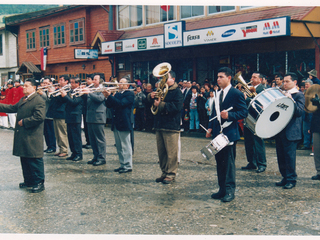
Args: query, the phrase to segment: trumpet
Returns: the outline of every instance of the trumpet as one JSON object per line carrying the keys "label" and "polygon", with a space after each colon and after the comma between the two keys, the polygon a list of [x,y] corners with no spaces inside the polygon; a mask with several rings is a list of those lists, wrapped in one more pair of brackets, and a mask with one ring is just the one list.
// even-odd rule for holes
{"label": "trumpet", "polygon": [[[118,86],[114,86],[116,87],[105,87],[91,88],[87,89],[89,88],[83,88],[79,90],[78,91],[71,94],[72,97],[77,97],[81,96],[86,93],[85,92],[89,93],[98,92],[102,92],[107,91],[116,92],[120,91]],[[123,91],[134,91],[134,89],[126,89],[124,90],[120,90]]]}
{"label": "trumpet", "polygon": [[72,85],[68,84],[63,87],[55,91],[49,93],[48,96],[49,97],[56,97],[60,95],[61,95],[61,91],[64,90],[66,92],[72,91],[71,90],[71,86]]}
{"label": "trumpet", "polygon": [[247,96],[251,98],[255,97],[258,94],[256,93],[254,88],[252,89],[247,85],[250,83],[246,83],[242,76],[241,77],[241,72],[238,72],[234,77],[233,79],[238,82],[237,86],[239,86],[243,87],[243,91],[241,92],[246,93]]}

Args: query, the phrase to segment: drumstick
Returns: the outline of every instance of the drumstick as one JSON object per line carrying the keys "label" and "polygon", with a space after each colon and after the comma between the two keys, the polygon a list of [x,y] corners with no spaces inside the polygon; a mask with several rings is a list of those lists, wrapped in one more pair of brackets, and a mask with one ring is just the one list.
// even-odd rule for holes
{"label": "drumstick", "polygon": [[[228,111],[227,112],[233,109],[233,107],[231,107],[227,109],[224,111]],[[212,118],[209,120],[209,122],[215,119],[216,118],[218,117],[216,116]]]}
{"label": "drumstick", "polygon": [[207,133],[211,134],[203,125],[199,124],[201,128],[203,128]]}

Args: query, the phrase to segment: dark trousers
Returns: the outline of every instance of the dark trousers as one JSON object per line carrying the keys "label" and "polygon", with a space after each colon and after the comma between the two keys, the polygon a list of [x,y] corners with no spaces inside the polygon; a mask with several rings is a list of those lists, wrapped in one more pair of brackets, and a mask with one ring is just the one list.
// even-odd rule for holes
{"label": "dark trousers", "polygon": [[81,123],[67,123],[67,132],[69,145],[72,155],[70,156],[81,156],[82,158],[82,149],[81,130]]}
{"label": "dark trousers", "polygon": [[246,127],[244,127],[244,135],[245,149],[248,163],[253,166],[257,167],[266,168],[266,160],[265,145],[264,140],[255,135]]}
{"label": "dark trousers", "polygon": [[56,151],[56,140],[54,130],[53,120],[51,119],[45,119],[44,122],[44,134],[46,145],[47,145],[47,149],[51,149],[55,151]]}
{"label": "dark trousers", "polygon": [[153,127],[154,123],[154,116],[150,109],[146,108],[145,111],[146,115],[146,119],[145,126],[146,131],[151,131]]}
{"label": "dark trousers", "polygon": [[200,124],[206,128],[207,130],[209,121],[209,116],[207,114],[207,110],[205,109],[199,109],[198,112],[199,116],[199,120]]}
{"label": "dark trousers", "polygon": [[91,145],[93,153],[93,159],[94,159],[98,161],[106,161],[106,141],[104,129],[105,124],[88,123],[88,129],[90,140]]}
{"label": "dark trousers", "polygon": [[20,157],[21,164],[24,181],[25,184],[30,187],[35,186],[40,183],[43,183],[45,179],[43,158],[32,158]]}
{"label": "dark trousers", "polygon": [[217,165],[217,171],[219,190],[222,194],[234,194],[236,185],[235,180],[235,159],[236,143],[235,141],[233,145],[227,146],[215,155],[215,157]]}
{"label": "dark trousers", "polygon": [[145,127],[145,115],[144,117],[145,112],[145,108],[136,108],[135,119],[135,129],[140,130],[144,129]]}
{"label": "dark trousers", "polygon": [[86,141],[86,145],[90,145],[90,141],[88,132],[88,128],[86,120],[86,114],[83,114],[84,129],[85,137]]}
{"label": "dark trousers", "polygon": [[284,181],[288,183],[296,183],[297,176],[296,171],[296,151],[297,145],[299,141],[290,141],[286,138],[285,129],[275,136],[277,157],[279,170],[282,176]]}

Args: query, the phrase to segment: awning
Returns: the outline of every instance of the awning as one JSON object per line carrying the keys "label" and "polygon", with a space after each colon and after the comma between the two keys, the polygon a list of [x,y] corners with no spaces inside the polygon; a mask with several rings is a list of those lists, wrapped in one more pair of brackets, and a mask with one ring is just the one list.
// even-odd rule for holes
{"label": "awning", "polygon": [[22,74],[28,74],[41,73],[41,71],[34,63],[30,62],[23,62],[17,71],[17,74],[21,75]]}

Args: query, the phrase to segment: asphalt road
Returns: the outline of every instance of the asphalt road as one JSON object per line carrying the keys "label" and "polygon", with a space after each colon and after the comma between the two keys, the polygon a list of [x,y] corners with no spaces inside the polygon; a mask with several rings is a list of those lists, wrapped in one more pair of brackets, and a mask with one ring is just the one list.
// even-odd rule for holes
{"label": "asphalt road", "polygon": [[18,185],[22,180],[22,175],[19,158],[12,155],[13,131],[0,129],[0,148],[1,152],[0,165],[0,233],[33,234],[93,234],[172,235],[281,235],[312,236],[320,234],[320,195],[319,191],[320,181],[313,181],[309,178],[315,174],[313,158],[309,155],[310,151],[297,151],[297,169],[298,179],[296,187],[288,191],[275,186],[275,182],[281,180],[277,165],[274,145],[267,144],[267,171],[259,174],[252,171],[241,171],[240,167],[246,165],[244,146],[241,140],[237,145],[236,173],[237,184],[235,201],[225,203],[210,198],[211,194],[218,190],[215,162],[204,162],[199,150],[210,142],[207,138],[182,136],[182,153],[176,182],[171,185],[164,185],[154,181],[161,174],[157,161],[155,134],[135,131],[135,149],[132,173],[119,174],[112,171],[119,166],[113,135],[109,128],[106,128],[107,146],[107,164],[95,167],[85,163],[92,158],[92,150],[84,150],[84,161],[73,162],[46,154],[44,158],[46,178],[45,191],[35,194],[19,189]]}

